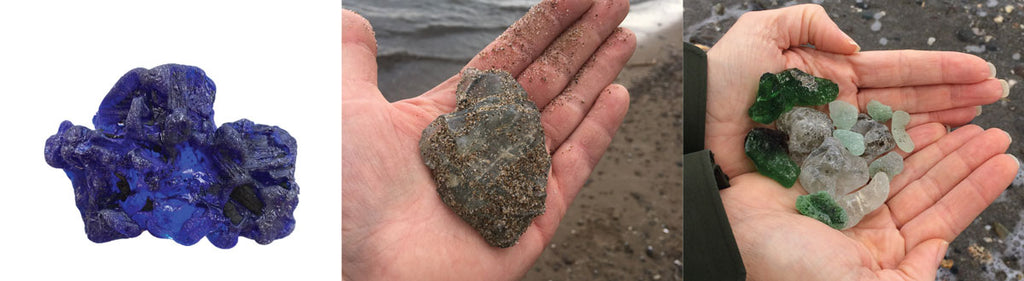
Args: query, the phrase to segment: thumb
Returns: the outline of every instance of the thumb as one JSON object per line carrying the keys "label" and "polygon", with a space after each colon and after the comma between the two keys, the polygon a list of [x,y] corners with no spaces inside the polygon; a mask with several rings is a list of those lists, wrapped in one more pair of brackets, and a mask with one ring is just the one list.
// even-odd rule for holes
{"label": "thumb", "polygon": [[906,255],[904,260],[899,265],[897,269],[906,280],[935,280],[936,276],[936,271],[948,248],[949,243],[941,239],[931,239],[917,245]]}
{"label": "thumb", "polygon": [[369,22],[361,16],[349,10],[342,9],[342,89],[343,99],[357,98],[363,95],[374,94],[376,90],[372,91],[362,90],[366,87],[377,89],[377,64],[376,60],[377,48],[373,30]]}
{"label": "thumb", "polygon": [[841,54],[851,54],[859,51],[860,47],[851,37],[844,33],[828,15],[823,7],[818,5],[806,4],[779,9],[775,11],[778,17],[777,26],[784,38],[778,42],[780,49],[786,49],[807,44],[813,45],[817,50]]}

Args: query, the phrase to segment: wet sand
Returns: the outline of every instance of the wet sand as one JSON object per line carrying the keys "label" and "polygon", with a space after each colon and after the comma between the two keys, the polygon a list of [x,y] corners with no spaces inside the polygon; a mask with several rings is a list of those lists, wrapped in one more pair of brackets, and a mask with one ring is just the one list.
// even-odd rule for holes
{"label": "wet sand", "polygon": [[[853,37],[866,50],[922,49],[969,52],[993,63],[997,69],[997,78],[1005,79],[1012,85],[1024,80],[1024,63],[1020,59],[1024,39],[1024,2],[1003,0],[975,1],[878,1],[826,0],[821,3],[841,29]],[[1024,230],[1022,204],[1024,189],[1020,186],[1011,186],[962,233],[950,245],[946,258],[946,266],[938,269],[938,280],[1022,280],[1024,264]],[[770,9],[780,7],[785,1],[728,0],[724,1],[698,0],[686,0],[684,19],[686,40],[711,46],[728,30],[743,10]],[[1009,97],[983,107],[983,113],[972,122],[984,128],[997,127],[1009,132],[1014,140],[1007,152],[1024,159],[1024,113],[1024,90],[1018,85],[1011,88]],[[722,3],[723,15],[715,15],[712,8],[715,3]],[[807,3],[813,1],[791,1],[795,3]],[[1006,231],[997,231],[1001,224]]]}
{"label": "wet sand", "polygon": [[640,42],[636,52],[616,81],[630,89],[630,107],[623,123],[603,157],[567,212],[550,244],[523,280],[681,280],[682,242],[682,100],[681,25],[677,22],[671,27],[649,35],[646,42]]}

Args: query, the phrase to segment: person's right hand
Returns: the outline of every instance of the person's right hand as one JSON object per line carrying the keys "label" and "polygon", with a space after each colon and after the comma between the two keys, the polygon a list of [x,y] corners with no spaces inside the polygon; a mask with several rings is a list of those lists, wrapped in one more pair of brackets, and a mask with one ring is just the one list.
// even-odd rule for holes
{"label": "person's right hand", "polygon": [[[801,5],[783,9],[746,13],[708,53],[708,99],[705,144],[714,152],[716,160],[730,177],[732,186],[720,193],[750,280],[852,280],[871,279],[894,280],[934,280],[938,265],[950,242],[1008,186],[1018,168],[1017,159],[1004,153],[1010,143],[1009,135],[998,129],[984,130],[974,125],[966,125],[948,134],[945,125],[958,126],[970,122],[978,111],[977,106],[994,102],[1007,91],[1005,83],[993,78],[994,73],[986,62],[975,56],[956,52],[894,51],[858,52],[859,47],[832,22],[821,6]],[[905,156],[905,170],[892,180],[888,201],[852,228],[840,232],[795,211],[795,198],[806,193],[799,184],[788,189],[756,172],[744,152],[744,137],[755,125],[746,112],[753,103],[760,74],[794,68],[835,81],[840,87],[839,99],[855,104],[864,112],[867,102],[873,99],[911,113],[910,133],[917,150]],[[815,48],[800,47],[811,43]]]}

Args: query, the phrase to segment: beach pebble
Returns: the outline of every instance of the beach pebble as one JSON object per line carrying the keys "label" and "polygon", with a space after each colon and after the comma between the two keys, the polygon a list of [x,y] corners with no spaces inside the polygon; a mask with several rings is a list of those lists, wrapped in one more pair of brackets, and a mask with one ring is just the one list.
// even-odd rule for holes
{"label": "beach pebble", "polygon": [[862,9],[868,9],[868,4],[866,3],[862,0],[856,0],[856,4],[855,2],[854,6]]}
{"label": "beach pebble", "polygon": [[981,37],[977,35],[970,29],[965,28],[959,30],[955,32],[956,38],[960,41],[967,43],[981,43]]}
{"label": "beach pebble", "polygon": [[993,229],[998,237],[1001,239],[1005,239],[1009,231],[1004,225],[999,222],[994,222],[993,225]]}
{"label": "beach pebble", "polygon": [[725,9],[722,3],[716,3],[712,7],[716,15],[723,15],[725,11]]}
{"label": "beach pebble", "polygon": [[941,267],[949,269],[949,268],[953,267],[954,263],[955,262],[951,259],[943,259],[940,264]]}
{"label": "beach pebble", "polygon": [[1024,64],[1016,64],[1011,70],[1012,73],[1022,78],[1024,78]]}

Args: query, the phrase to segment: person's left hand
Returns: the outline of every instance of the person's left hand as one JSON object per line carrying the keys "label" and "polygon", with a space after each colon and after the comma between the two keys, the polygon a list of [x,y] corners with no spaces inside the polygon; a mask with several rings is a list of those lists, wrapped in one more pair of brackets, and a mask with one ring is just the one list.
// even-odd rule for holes
{"label": "person's left hand", "polygon": [[495,280],[520,278],[529,269],[551,239],[564,213],[608,146],[628,107],[628,93],[621,85],[611,84],[634,50],[636,42],[631,31],[616,28],[629,9],[626,0],[563,0],[541,2],[475,57],[467,66],[479,69],[500,69],[510,72],[525,89],[541,111],[541,118],[552,163],[547,185],[546,212],[537,217],[515,245],[505,249],[489,246],[477,232],[441,202],[429,171],[420,158],[418,143],[423,129],[439,115],[453,111],[456,103],[454,91],[461,75],[456,75],[419,97],[388,104],[377,86],[376,44],[369,23],[354,13],[343,11],[342,137],[343,217],[343,278],[357,280]]}

